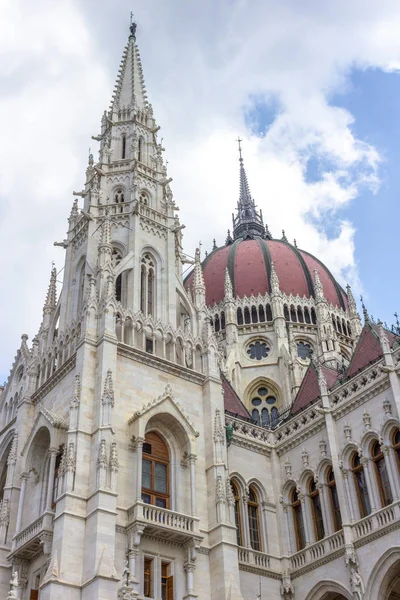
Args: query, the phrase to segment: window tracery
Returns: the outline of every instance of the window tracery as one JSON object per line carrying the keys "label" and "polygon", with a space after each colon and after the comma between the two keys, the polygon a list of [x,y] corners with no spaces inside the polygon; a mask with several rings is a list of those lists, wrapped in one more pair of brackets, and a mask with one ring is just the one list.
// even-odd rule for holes
{"label": "window tracery", "polygon": [[250,359],[255,360],[261,360],[265,358],[269,355],[270,351],[271,350],[269,346],[265,341],[261,340],[257,340],[251,343],[250,343],[247,349],[247,353]]}
{"label": "window tracery", "polygon": [[297,551],[301,550],[306,546],[305,530],[304,521],[301,502],[299,495],[296,489],[294,488],[291,494],[291,505],[293,518],[293,522],[296,541],[296,545]]}
{"label": "window tracery", "polygon": [[155,316],[155,262],[152,256],[148,253],[146,253],[141,260],[141,311],[146,315]]}
{"label": "window tracery", "polygon": [[252,485],[249,489],[248,504],[248,518],[249,522],[250,544],[253,549],[257,551],[261,550],[260,534],[259,513],[259,505],[257,495]]}
{"label": "window tracery", "polygon": [[264,384],[259,384],[250,395],[250,401],[252,418],[256,424],[265,427],[275,427],[279,418],[279,414],[277,406],[277,398],[275,392]]}
{"label": "window tracery", "polygon": [[142,470],[142,499],[144,503],[154,505],[163,508],[169,508],[170,501],[169,482],[169,469],[170,463],[169,452],[166,444],[162,438],[155,432],[151,432],[146,435],[143,447]]}
{"label": "window tracery", "polygon": [[372,459],[375,469],[375,473],[378,485],[379,493],[382,505],[383,506],[387,506],[393,502],[393,497],[390,485],[386,462],[381,446],[378,441],[375,441],[372,446],[371,451]]}
{"label": "window tracery", "polygon": [[314,532],[316,541],[320,540],[324,537],[325,533],[323,520],[320,494],[315,482],[312,478],[309,483],[309,496],[311,500],[312,513],[314,528]]}

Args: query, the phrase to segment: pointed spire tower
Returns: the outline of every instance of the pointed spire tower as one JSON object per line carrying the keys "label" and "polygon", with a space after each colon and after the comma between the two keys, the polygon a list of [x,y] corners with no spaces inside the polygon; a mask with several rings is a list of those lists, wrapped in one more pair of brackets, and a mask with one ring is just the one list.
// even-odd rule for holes
{"label": "pointed spire tower", "polygon": [[255,203],[251,195],[246,173],[243,162],[241,144],[242,139],[238,138],[239,150],[240,178],[239,198],[237,206],[237,215],[233,217],[233,234],[234,240],[241,238],[257,236],[266,237],[266,232],[261,211],[257,211]]}

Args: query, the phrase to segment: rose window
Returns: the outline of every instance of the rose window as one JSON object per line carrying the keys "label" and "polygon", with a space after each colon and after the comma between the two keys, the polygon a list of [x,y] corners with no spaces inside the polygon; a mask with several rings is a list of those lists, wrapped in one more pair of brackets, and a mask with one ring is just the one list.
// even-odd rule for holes
{"label": "rose window", "polygon": [[275,395],[266,386],[260,386],[251,399],[252,411],[252,420],[258,425],[266,427],[273,427],[277,424],[279,416],[278,410],[275,405],[277,401]]}
{"label": "rose window", "polygon": [[267,357],[270,352],[270,348],[266,342],[257,340],[257,341],[253,342],[248,346],[247,353],[250,359],[257,360],[261,360]]}

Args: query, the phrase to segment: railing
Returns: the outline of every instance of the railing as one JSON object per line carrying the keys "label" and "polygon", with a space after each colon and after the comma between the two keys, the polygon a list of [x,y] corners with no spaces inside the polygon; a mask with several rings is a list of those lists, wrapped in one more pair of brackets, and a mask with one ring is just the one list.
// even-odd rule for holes
{"label": "railing", "polygon": [[334,553],[338,550],[344,549],[344,536],[342,530],[321,540],[296,553],[290,557],[291,565],[291,570],[296,570],[310,563],[314,563],[320,559]]}
{"label": "railing", "polygon": [[136,521],[140,521],[151,526],[159,527],[184,534],[193,535],[198,533],[198,518],[181,513],[147,504],[140,502],[136,502],[128,511],[128,522],[132,523]]}
{"label": "railing", "polygon": [[399,501],[386,507],[364,518],[353,525],[353,531],[356,539],[359,540],[378,530],[382,529],[394,522],[400,520],[400,503]]}
{"label": "railing", "polygon": [[271,563],[270,556],[261,552],[251,549],[244,548],[242,547],[238,547],[238,558],[239,562],[245,563],[251,565],[267,569],[269,569]]}
{"label": "railing", "polygon": [[158,211],[153,209],[146,205],[140,204],[139,209],[140,214],[145,217],[162,225],[166,226],[167,224],[167,219],[166,215],[163,214]]}
{"label": "railing", "polygon": [[33,539],[43,530],[43,525],[44,517],[43,515],[15,536],[13,546],[13,551],[18,549]]}

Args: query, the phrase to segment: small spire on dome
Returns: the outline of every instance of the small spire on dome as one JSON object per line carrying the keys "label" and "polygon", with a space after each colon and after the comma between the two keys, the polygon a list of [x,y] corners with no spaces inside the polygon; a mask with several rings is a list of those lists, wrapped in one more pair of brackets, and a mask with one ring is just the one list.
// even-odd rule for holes
{"label": "small spire on dome", "polygon": [[360,298],[362,305],[363,313],[364,317],[364,321],[365,323],[369,323],[370,321],[369,313],[368,312],[365,305],[363,300],[363,296],[361,294]]}
{"label": "small spire on dome", "polygon": [[270,276],[271,290],[273,294],[276,294],[280,292],[279,280],[276,272],[274,263],[275,262],[271,261],[271,271]]}
{"label": "small spire on dome", "polygon": [[283,228],[282,232],[282,236],[281,240],[288,243],[288,240],[285,233],[285,231]]}
{"label": "small spire on dome", "polygon": [[261,213],[257,211],[254,201],[251,195],[246,173],[244,167],[241,144],[242,140],[238,137],[240,173],[239,198],[237,206],[237,216],[233,216],[233,234],[234,240],[242,238],[257,236],[264,237],[266,233]]}
{"label": "small spire on dome", "polygon": [[233,291],[231,279],[230,277],[228,268],[226,268],[225,271],[225,278],[224,287],[225,297],[232,298],[233,296]]}
{"label": "small spire on dome", "polygon": [[228,245],[232,244],[234,240],[233,239],[231,235],[229,228],[227,231],[227,236],[225,241],[225,245]]}
{"label": "small spire on dome", "polygon": [[212,250],[216,250],[217,248],[216,241],[214,237],[213,241],[213,245]]}
{"label": "small spire on dome", "polygon": [[293,242],[294,247],[298,248],[297,244],[297,240],[295,238],[294,240],[294,244]]}
{"label": "small spire on dome", "polygon": [[325,299],[324,298],[324,293],[322,284],[317,269],[314,269],[314,285],[316,297],[316,301]]}
{"label": "small spire on dome", "polygon": [[349,311],[352,315],[357,313],[357,308],[354,296],[352,292],[351,288],[349,284],[347,284],[346,288],[348,301]]}

